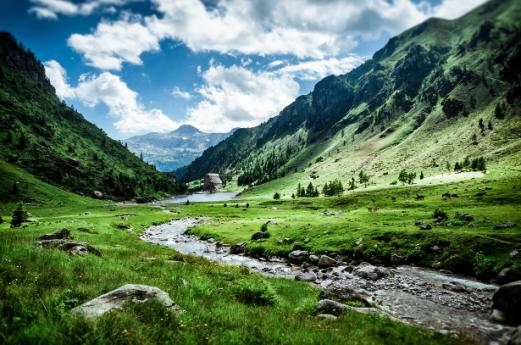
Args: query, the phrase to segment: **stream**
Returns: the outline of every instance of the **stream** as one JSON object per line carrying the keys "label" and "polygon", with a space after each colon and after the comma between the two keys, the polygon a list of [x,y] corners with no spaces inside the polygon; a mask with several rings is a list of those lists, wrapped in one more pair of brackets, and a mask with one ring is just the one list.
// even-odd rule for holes
{"label": "stream", "polygon": [[[496,285],[482,283],[476,280],[428,269],[410,266],[399,266],[395,268],[377,267],[367,264],[354,267],[344,263],[325,269],[307,265],[293,265],[283,258],[253,258],[237,254],[230,254],[230,246],[216,243],[213,239],[206,241],[185,233],[188,228],[203,223],[206,218],[188,218],[150,227],[142,234],[141,239],[152,243],[166,245],[183,254],[198,256],[220,263],[245,266],[252,270],[271,277],[282,277],[292,279],[311,275],[312,279],[304,279],[322,288],[324,296],[356,296],[377,307],[378,311],[398,320],[442,333],[465,337],[478,344],[507,344],[512,328],[490,321],[493,292],[497,289]],[[377,279],[359,273],[376,268],[381,275]]]}

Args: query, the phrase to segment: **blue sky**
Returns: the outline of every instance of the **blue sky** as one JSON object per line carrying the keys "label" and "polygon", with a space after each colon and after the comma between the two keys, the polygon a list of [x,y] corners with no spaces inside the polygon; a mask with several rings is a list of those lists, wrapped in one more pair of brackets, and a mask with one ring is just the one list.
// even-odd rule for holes
{"label": "blue sky", "polygon": [[114,138],[121,139],[137,134],[169,131],[187,122],[207,132],[224,132],[233,128],[254,126],[277,114],[297,96],[311,91],[315,83],[326,75],[346,73],[367,59],[391,37],[431,16],[453,19],[480,4],[484,0],[327,0],[141,0],[0,0],[0,30],[10,31],[44,63],[47,75],[57,90],[57,94]]}

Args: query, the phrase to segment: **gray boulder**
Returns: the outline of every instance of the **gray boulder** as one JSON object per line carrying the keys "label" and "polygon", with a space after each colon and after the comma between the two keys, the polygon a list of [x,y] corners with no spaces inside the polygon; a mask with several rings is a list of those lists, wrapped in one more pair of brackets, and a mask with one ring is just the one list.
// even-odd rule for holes
{"label": "gray boulder", "polygon": [[242,242],[235,244],[230,247],[230,254],[240,254],[244,253],[245,249],[245,242]]}
{"label": "gray boulder", "polygon": [[516,223],[512,222],[504,222],[506,223],[501,223],[495,224],[494,228],[497,229],[504,229],[509,228],[516,227]]}
{"label": "gray boulder", "polygon": [[89,253],[99,256],[101,256],[101,254],[98,250],[86,243],[69,240],[59,239],[53,239],[49,240],[44,240],[36,241],[34,245],[38,248],[55,249],[63,250],[73,255],[83,255]]}
{"label": "gray boulder", "polygon": [[333,267],[337,265],[337,261],[334,259],[330,257],[325,255],[321,255],[318,262],[318,266],[321,268],[324,268]]}
{"label": "gray boulder", "polygon": [[253,234],[251,238],[252,240],[256,240],[265,239],[270,237],[270,234],[267,232],[257,232]]}
{"label": "gray boulder", "polygon": [[61,229],[60,229],[52,233],[43,235],[38,238],[38,240],[45,240],[64,239],[70,239],[71,237],[71,233],[69,229],[65,228]]}
{"label": "gray boulder", "polygon": [[519,280],[502,286],[496,291],[493,297],[493,313],[492,317],[497,321],[508,324],[517,325],[521,324],[521,280]]}
{"label": "gray boulder", "polygon": [[310,255],[308,259],[309,263],[313,264],[314,265],[318,264],[319,258],[317,255]]}
{"label": "gray boulder", "polygon": [[290,252],[288,256],[289,261],[294,264],[301,264],[308,259],[309,255],[310,255],[308,251],[304,250],[295,250],[291,252]]}
{"label": "gray boulder", "polygon": [[318,313],[325,314],[329,314],[337,316],[342,314],[342,313],[348,309],[349,309],[348,306],[338,302],[328,299],[324,299],[319,301],[316,308]]}
{"label": "gray boulder", "polygon": [[381,278],[387,277],[389,275],[389,271],[387,268],[374,266],[370,264],[366,263],[363,263],[353,269],[353,274],[367,280],[377,280]]}
{"label": "gray boulder", "polygon": [[308,271],[310,272],[302,272],[300,273],[295,276],[295,280],[304,281],[313,282],[317,280],[317,275],[312,271]]}
{"label": "gray boulder", "polygon": [[95,318],[101,316],[106,313],[115,310],[120,310],[130,303],[144,303],[153,299],[158,301],[166,307],[175,310],[179,311],[180,309],[170,298],[168,294],[156,287],[144,285],[132,284],[126,284],[117,289],[104,294],[72,309],[71,313],[82,316],[86,318]]}

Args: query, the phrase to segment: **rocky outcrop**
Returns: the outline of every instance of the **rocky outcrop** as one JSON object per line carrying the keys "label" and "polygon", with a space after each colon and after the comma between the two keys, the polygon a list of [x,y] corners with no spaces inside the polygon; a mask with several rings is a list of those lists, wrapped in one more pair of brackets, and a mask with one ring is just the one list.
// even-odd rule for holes
{"label": "rocky outcrop", "polygon": [[69,229],[65,228],[56,231],[52,233],[43,235],[37,239],[41,241],[46,240],[67,239],[71,239],[71,233]]}
{"label": "rocky outcrop", "polygon": [[325,255],[321,255],[318,262],[318,266],[321,268],[324,268],[333,267],[337,265],[337,261],[334,259],[330,257]]}
{"label": "rocky outcrop", "polygon": [[508,324],[517,325],[521,324],[521,280],[501,286],[495,293],[493,297],[493,312],[492,316],[496,321]]}
{"label": "rocky outcrop", "polygon": [[35,247],[39,248],[52,249],[57,249],[65,251],[72,255],[84,255],[88,253],[95,254],[93,255],[101,256],[101,253],[95,248],[84,242],[79,242],[71,240],[59,239],[53,239],[49,240],[40,240],[35,242]]}
{"label": "rocky outcrop", "polygon": [[114,310],[120,310],[131,303],[144,303],[151,300],[156,300],[166,307],[170,309],[179,311],[180,309],[170,298],[168,294],[162,290],[156,287],[146,285],[130,284],[126,284],[117,289],[104,294],[85,303],[71,310],[71,313],[82,316],[86,318],[96,318]]}
{"label": "rocky outcrop", "polygon": [[288,258],[291,263],[299,265],[306,261],[309,258],[310,254],[308,251],[304,250],[296,250],[289,253]]}

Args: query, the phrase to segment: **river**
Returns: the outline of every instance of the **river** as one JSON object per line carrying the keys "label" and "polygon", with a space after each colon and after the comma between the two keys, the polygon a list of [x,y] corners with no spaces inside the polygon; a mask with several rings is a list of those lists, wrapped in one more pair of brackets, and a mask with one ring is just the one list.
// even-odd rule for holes
{"label": "river", "polygon": [[159,201],[162,203],[185,203],[186,201],[193,202],[215,202],[228,201],[234,199],[238,194],[234,192],[219,192],[213,193],[199,192],[188,195],[180,196],[175,196],[171,198],[166,199]]}
{"label": "river", "polygon": [[355,294],[361,296],[379,312],[398,320],[442,333],[465,337],[478,344],[507,344],[509,336],[513,329],[490,321],[492,297],[498,286],[480,282],[474,279],[422,268],[409,266],[401,266],[394,268],[381,268],[386,274],[380,279],[363,278],[356,274],[357,267],[342,263],[336,267],[324,269],[291,265],[283,258],[253,258],[242,255],[230,254],[230,246],[217,243],[212,240],[206,241],[185,233],[188,228],[206,222],[208,218],[188,218],[150,227],[144,232],[141,239],[152,243],[166,245],[184,254],[198,256],[224,264],[241,265],[268,276],[294,279],[299,274],[315,272],[316,278],[311,282],[321,288],[327,293],[335,295]]}

